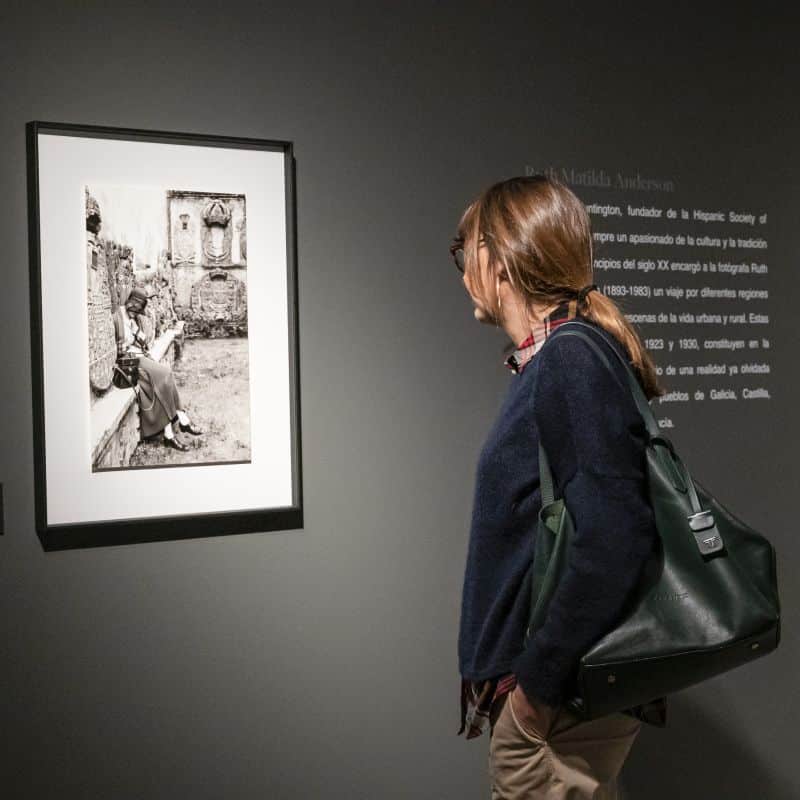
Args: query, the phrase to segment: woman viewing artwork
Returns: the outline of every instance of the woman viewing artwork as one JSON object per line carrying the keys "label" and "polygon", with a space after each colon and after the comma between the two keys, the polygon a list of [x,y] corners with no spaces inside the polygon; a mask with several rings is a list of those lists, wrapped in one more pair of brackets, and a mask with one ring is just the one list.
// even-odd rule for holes
{"label": "woman viewing artwork", "polygon": [[[503,364],[511,371],[508,389],[477,460],[471,525],[462,593],[458,649],[462,732],[469,740],[489,729],[489,772],[493,799],[617,798],[617,778],[643,723],[666,725],[666,698],[586,721],[564,704],[575,691],[578,660],[594,642],[613,629],[659,539],[646,481],[646,428],[631,393],[623,364],[609,354],[613,374],[583,338],[558,333],[559,326],[574,318],[590,325],[579,330],[597,341],[600,348],[614,347],[631,365],[648,399],[664,394],[649,353],[619,307],[593,284],[592,232],[587,209],[571,190],[547,175],[510,178],[486,188],[463,212],[451,250],[479,322],[502,327],[511,340]],[[523,646],[530,611],[533,537],[541,504],[538,457],[540,441],[549,459],[557,497],[563,497],[574,521],[575,537],[569,546],[567,564],[542,624]]]}

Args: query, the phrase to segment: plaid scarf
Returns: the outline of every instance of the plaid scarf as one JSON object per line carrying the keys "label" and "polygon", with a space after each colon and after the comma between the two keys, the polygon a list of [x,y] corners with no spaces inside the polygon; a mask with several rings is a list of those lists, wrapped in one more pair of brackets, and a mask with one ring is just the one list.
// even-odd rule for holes
{"label": "plaid scarf", "polygon": [[503,362],[514,374],[520,374],[527,363],[543,346],[547,337],[560,324],[574,318],[577,314],[577,301],[573,299],[561,304],[542,320],[534,324],[528,337],[518,344],[516,348]]}
{"label": "plaid scarf", "polygon": [[490,722],[490,712],[495,700],[513,689],[516,685],[516,676],[511,672],[499,678],[494,678],[479,682],[474,682],[462,677],[461,686],[461,725],[458,732],[459,737],[468,726],[466,739],[474,738],[484,733]]}

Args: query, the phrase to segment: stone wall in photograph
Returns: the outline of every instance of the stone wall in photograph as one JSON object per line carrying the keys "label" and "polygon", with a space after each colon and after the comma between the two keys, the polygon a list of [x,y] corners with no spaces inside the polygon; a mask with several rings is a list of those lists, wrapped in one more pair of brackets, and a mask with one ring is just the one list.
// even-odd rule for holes
{"label": "stone wall in photograph", "polygon": [[85,195],[86,203],[86,270],[89,358],[89,380],[93,398],[104,394],[111,389],[114,366],[116,359],[116,340],[113,321],[114,310],[125,302],[132,288],[136,286],[146,290],[150,298],[139,322],[148,346],[177,323],[178,319],[174,306],[175,274],[166,252],[162,250],[157,265],[145,264],[135,268],[134,249],[129,245],[102,236],[102,210],[87,188]]}

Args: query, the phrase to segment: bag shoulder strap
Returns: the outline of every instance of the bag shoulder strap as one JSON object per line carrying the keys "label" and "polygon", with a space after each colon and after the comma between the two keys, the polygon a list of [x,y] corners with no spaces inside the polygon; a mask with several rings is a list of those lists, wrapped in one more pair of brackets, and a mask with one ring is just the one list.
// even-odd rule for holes
{"label": "bag shoulder strap", "polygon": [[[618,351],[607,339],[606,334],[594,328],[595,332],[603,339],[626,368],[631,389],[638,408],[644,420],[651,445],[656,445],[660,454],[664,450],[662,461],[675,490],[688,496],[692,508],[696,515],[705,514],[691,476],[668,436],[661,432],[649,403],[628,361],[622,358]],[[546,454],[540,440],[539,445],[540,480],[543,504],[553,501],[553,480]],[[594,339],[578,331],[561,331],[568,325],[576,325],[589,328],[594,327],[577,320],[571,320],[561,324],[549,339],[561,335],[576,335],[585,339],[600,357],[607,368],[611,369],[610,363]]]}
{"label": "bag shoulder strap", "polygon": [[623,366],[627,374],[629,386],[633,394],[636,405],[643,418],[649,434],[652,437],[660,435],[660,430],[652,409],[637,378],[629,361],[621,355],[617,349],[608,339],[609,334],[589,324],[574,319],[567,322],[561,323],[550,338],[566,335],[575,335],[585,340],[598,355],[609,370],[617,377],[606,356],[593,338],[576,330],[566,330],[567,327],[577,325],[591,330],[604,341]]}
{"label": "bag shoulder strap", "polygon": [[[615,379],[619,382],[618,377],[606,355],[593,337],[587,335],[578,330],[566,330],[567,326],[578,326],[594,330],[604,341],[624,367],[628,378],[628,384],[633,394],[636,405],[644,421],[650,438],[661,437],[660,430],[649,403],[639,382],[630,364],[609,341],[606,333],[587,323],[572,319],[559,325],[557,329],[548,340],[561,336],[570,335],[577,336],[585,340],[596,353],[608,370],[614,375]],[[539,445],[539,458],[540,488],[543,507],[553,502],[555,498],[553,478],[548,459],[540,438]]]}

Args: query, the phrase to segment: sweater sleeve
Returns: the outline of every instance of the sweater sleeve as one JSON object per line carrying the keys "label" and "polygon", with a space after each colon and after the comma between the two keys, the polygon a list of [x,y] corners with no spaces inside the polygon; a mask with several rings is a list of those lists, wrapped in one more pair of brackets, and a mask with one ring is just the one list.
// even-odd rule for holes
{"label": "sweater sleeve", "polygon": [[646,428],[628,386],[622,386],[585,341],[575,336],[561,336],[542,349],[534,401],[534,418],[555,479],[572,517],[576,536],[568,548],[565,569],[551,600],[544,623],[511,665],[526,696],[553,707],[566,701],[565,690],[574,677],[580,657],[601,637],[612,629],[649,556],[658,536],[646,481]]}

